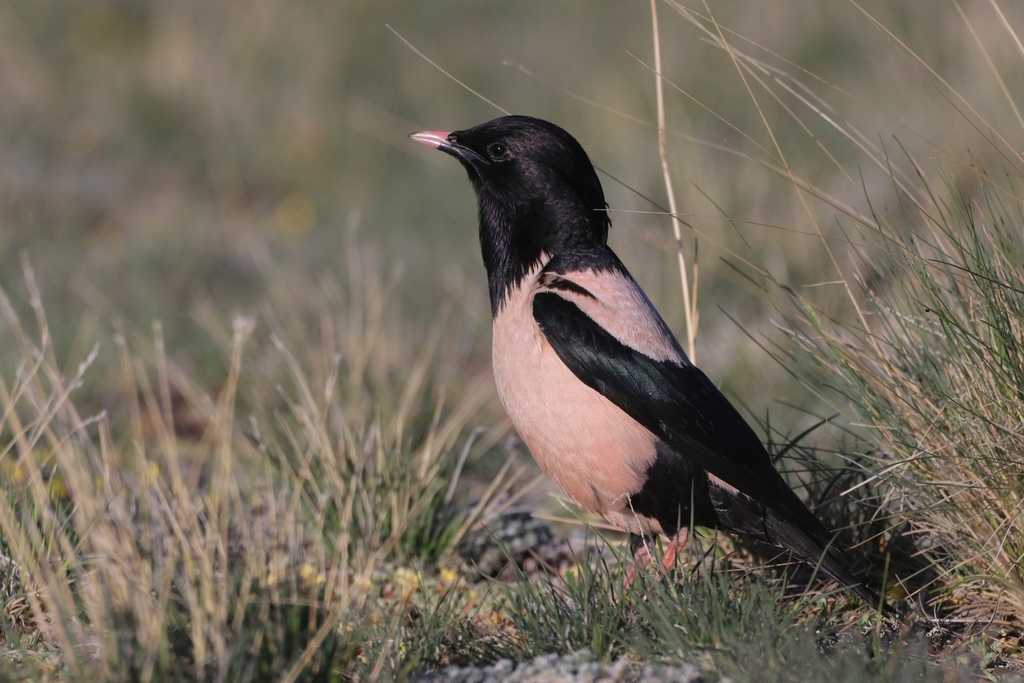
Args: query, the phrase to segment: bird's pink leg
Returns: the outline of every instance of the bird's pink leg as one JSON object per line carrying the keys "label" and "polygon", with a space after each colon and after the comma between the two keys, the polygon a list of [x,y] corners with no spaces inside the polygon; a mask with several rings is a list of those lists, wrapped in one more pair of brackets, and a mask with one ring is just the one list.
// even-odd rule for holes
{"label": "bird's pink leg", "polygon": [[662,560],[662,567],[667,571],[674,569],[677,561],[677,555],[684,549],[687,544],[689,536],[689,528],[684,526],[672,537],[665,550]]}
{"label": "bird's pink leg", "polygon": [[628,591],[635,580],[638,569],[644,568],[651,563],[652,559],[650,551],[649,540],[644,537],[631,535],[630,542],[633,552],[633,563],[627,568],[624,581],[624,591]]}
{"label": "bird's pink leg", "polygon": [[[650,545],[651,539],[640,536],[631,535],[630,543],[633,551],[633,563],[627,568],[624,581],[624,590],[628,591],[634,582],[639,569],[645,568],[652,562],[651,549]],[[661,565],[665,572],[669,572],[675,568],[678,554],[684,549],[688,542],[689,534],[689,527],[682,527],[669,541],[662,558]]]}

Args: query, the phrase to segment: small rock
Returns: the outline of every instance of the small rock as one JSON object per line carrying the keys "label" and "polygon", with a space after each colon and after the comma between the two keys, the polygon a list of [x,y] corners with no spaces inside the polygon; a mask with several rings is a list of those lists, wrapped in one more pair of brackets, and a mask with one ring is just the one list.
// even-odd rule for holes
{"label": "small rock", "polygon": [[451,666],[439,672],[427,674],[413,680],[423,683],[523,683],[637,683],[643,681],[661,681],[667,683],[700,683],[702,679],[696,667],[692,665],[674,666],[642,664],[623,658],[605,666],[601,665],[589,650],[583,650],[564,655],[551,654],[539,656],[530,661],[515,664],[506,658],[489,667],[465,667]]}

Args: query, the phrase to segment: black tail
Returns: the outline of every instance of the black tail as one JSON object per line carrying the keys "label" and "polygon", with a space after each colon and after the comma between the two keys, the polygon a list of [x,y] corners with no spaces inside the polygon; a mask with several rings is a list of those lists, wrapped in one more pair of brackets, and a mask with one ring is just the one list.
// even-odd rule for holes
{"label": "black tail", "polygon": [[868,605],[878,610],[887,616],[896,616],[896,612],[888,606],[881,597],[852,576],[842,563],[835,549],[813,539],[803,531],[770,509],[766,508],[763,518],[766,540],[773,545],[790,551],[799,558],[813,567],[817,567],[823,573],[850,591]]}
{"label": "black tail", "polygon": [[786,519],[792,516],[788,511],[780,513],[742,493],[712,486],[709,491],[712,506],[718,518],[718,529],[751,536],[788,551],[846,588],[868,605],[888,616],[896,616],[895,611],[888,607],[878,595],[852,576],[843,564],[838,552],[830,543],[825,529],[809,510],[793,495],[793,499],[800,507],[801,517],[806,517],[808,524],[814,523],[812,529],[804,529],[800,519]]}

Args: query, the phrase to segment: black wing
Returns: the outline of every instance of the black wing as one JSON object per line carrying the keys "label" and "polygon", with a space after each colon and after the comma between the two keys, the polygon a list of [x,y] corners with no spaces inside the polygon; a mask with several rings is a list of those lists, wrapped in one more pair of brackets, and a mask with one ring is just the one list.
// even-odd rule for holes
{"label": "black wing", "polygon": [[703,372],[691,364],[655,360],[623,344],[572,302],[554,292],[539,292],[534,298],[533,315],[546,339],[561,360],[581,381],[602,394],[684,457],[766,506],[788,516],[819,542],[827,543],[831,535],[788,486],[773,466],[769,456],[756,434]]}

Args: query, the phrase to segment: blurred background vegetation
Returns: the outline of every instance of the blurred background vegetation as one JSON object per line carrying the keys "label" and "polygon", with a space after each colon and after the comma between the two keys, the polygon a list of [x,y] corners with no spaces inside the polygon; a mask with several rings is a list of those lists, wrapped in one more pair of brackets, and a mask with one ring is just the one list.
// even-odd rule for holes
{"label": "blurred background vegetation", "polygon": [[[640,194],[666,205],[657,154],[649,7],[639,2],[565,0],[498,5],[451,0],[433,3],[326,1],[177,2],[8,0],[0,8],[0,285],[24,302],[19,256],[25,253],[36,271],[53,326],[58,358],[76,364],[115,315],[143,328],[161,319],[171,356],[212,383],[226,373],[216,332],[203,327],[211,312],[253,311],[266,296],[268,275],[299,293],[326,273],[345,279],[355,263],[401,276],[394,291],[403,314],[432,321],[440,299],[456,302],[474,348],[487,352],[486,302],[476,242],[474,200],[458,166],[404,139],[420,128],[463,128],[500,114],[411,52],[385,25],[391,26],[450,72],[507,110],[552,119],[577,136],[599,166],[636,191],[604,178],[612,210],[656,211]],[[836,254],[846,264],[834,208],[814,203],[806,210],[792,184],[761,165],[772,142],[731,59],[666,4],[662,24],[665,77],[688,95],[668,87],[670,153],[681,208],[700,235],[700,362],[712,376],[738,388],[756,379],[759,392],[742,391],[762,411],[769,399],[800,397],[721,311],[755,334],[769,329],[772,308],[729,265],[746,258],[795,288],[836,280],[814,228],[836,237]],[[864,13],[871,13],[967,97],[994,103],[987,115],[995,124],[1012,116],[988,75],[987,57],[1000,66],[1008,89],[1022,91],[1022,71],[1011,42],[986,2],[968,2],[962,8],[989,54],[980,52],[953,3],[911,2],[820,3],[784,0],[771,3],[711,2],[707,5],[738,50],[795,74],[833,103],[837,120],[850,120],[878,144],[926,149],[925,139],[987,155],[978,137],[915,64]],[[819,118],[803,131],[782,109],[801,106],[794,96],[781,103],[756,95],[793,171],[859,210],[865,210],[862,186],[883,197],[888,180],[876,167],[857,177],[861,154]],[[616,213],[612,241],[677,331],[683,320],[668,220],[652,214]],[[1019,27],[1023,8],[1009,2],[1003,11]],[[110,344],[103,344],[100,361],[114,359]],[[820,141],[843,166],[840,170],[817,145]],[[931,148],[923,163],[945,163]]]}

